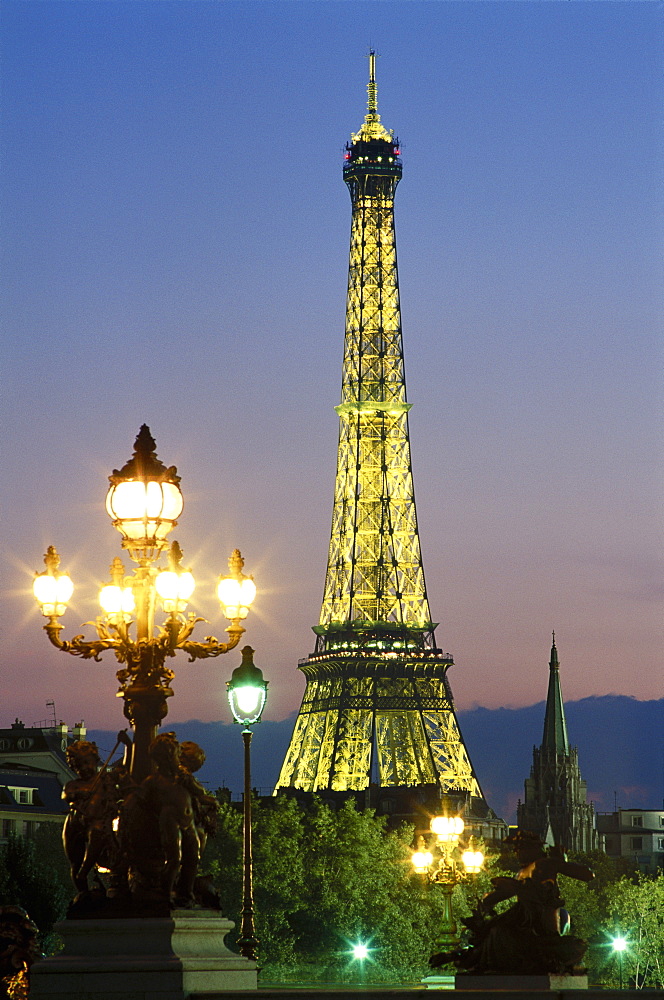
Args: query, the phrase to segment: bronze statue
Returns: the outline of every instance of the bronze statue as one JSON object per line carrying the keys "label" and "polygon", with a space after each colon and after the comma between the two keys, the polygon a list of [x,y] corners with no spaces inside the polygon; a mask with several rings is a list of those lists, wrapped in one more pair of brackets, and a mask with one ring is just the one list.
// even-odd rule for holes
{"label": "bronze statue", "polygon": [[[494,889],[485,895],[469,918],[462,921],[469,930],[469,946],[460,948],[453,952],[434,955],[429,962],[434,968],[450,962],[461,972],[474,975],[495,974],[527,975],[560,974],[574,975],[583,972],[579,965],[587,946],[585,942],[569,934],[569,915],[565,912],[557,880],[559,874],[587,882],[594,877],[592,871],[584,865],[568,861],[560,848],[551,848],[547,854],[541,839],[534,834],[521,831],[506,840],[514,847],[520,867],[516,877],[500,876],[492,879]],[[499,902],[516,896],[516,902],[507,910],[497,916],[493,908]]]}
{"label": "bronze statue", "polygon": [[[133,746],[125,730],[121,732],[107,761],[101,766],[96,744],[79,740],[67,749],[67,761],[79,777],[67,783],[62,794],[71,807],[63,829],[63,840],[77,894],[69,912],[78,916],[99,915],[100,907],[111,905],[117,913],[137,908],[144,914],[165,914],[174,907],[219,907],[219,897],[209,879],[197,878],[198,864],[208,836],[216,832],[217,802],[193,776],[206,760],[203,750],[194,742],[178,743],[174,733],[159,734],[148,747],[153,772],[137,786],[129,775]],[[124,759],[109,767],[110,760],[121,742],[125,747]],[[97,866],[110,873],[103,884],[97,872]],[[95,872],[96,884],[90,890],[89,873]]]}
{"label": "bronze statue", "polygon": [[72,879],[79,894],[89,891],[88,877],[93,868],[98,865],[109,869],[115,864],[117,856],[117,844],[113,825],[118,812],[120,794],[117,774],[107,770],[106,766],[99,770],[100,760],[96,743],[79,739],[68,748],[66,754],[68,764],[79,775],[64,786],[62,797],[69,803],[70,809],[63,828],[63,843],[70,866]]}
{"label": "bronze statue", "polygon": [[130,887],[135,900],[141,903],[162,902],[169,906],[194,907],[193,886],[200,854],[200,846],[191,794],[181,779],[180,748],[174,733],[162,733],[150,743],[149,756],[154,770],[128,797],[123,806],[120,817],[120,841],[122,852],[128,863]]}
{"label": "bronze statue", "polygon": [[216,798],[207,791],[194,776],[194,772],[198,771],[205,763],[206,755],[202,748],[196,743],[192,741],[182,741],[180,745],[180,768],[178,779],[190,794],[194,811],[195,824],[199,840],[200,854],[204,851],[208,836],[212,836],[216,833],[218,822],[218,804]]}

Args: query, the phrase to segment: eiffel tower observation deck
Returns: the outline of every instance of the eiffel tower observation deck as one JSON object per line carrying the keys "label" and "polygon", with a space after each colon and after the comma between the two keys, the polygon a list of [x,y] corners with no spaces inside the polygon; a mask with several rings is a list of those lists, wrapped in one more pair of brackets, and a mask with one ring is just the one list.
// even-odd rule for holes
{"label": "eiffel tower observation deck", "polygon": [[381,123],[377,102],[375,53],[369,53],[368,107],[363,125],[346,146],[343,174],[352,200],[350,250],[341,403],[335,408],[339,416],[339,441],[329,557],[315,651],[298,665],[307,678],[306,690],[275,791],[290,789],[343,792],[364,790],[372,782],[382,786],[435,785],[443,796],[454,791],[482,800],[482,794],[457,724],[447,673],[453,658],[437,648],[426,589],[417,523],[411,463],[394,222],[394,195],[403,172],[398,140]]}

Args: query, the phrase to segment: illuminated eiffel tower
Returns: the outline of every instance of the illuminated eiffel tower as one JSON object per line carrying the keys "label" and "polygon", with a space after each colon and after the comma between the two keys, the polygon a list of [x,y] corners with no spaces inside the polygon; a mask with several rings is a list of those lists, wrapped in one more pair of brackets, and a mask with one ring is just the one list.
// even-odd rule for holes
{"label": "illuminated eiffel tower", "polygon": [[436,785],[441,793],[459,791],[482,800],[482,794],[458,728],[446,672],[454,660],[436,647],[425,584],[414,500],[402,342],[393,205],[402,170],[398,140],[382,126],[377,107],[374,52],[369,55],[368,109],[363,125],[347,145],[343,173],[351,195],[352,215],[341,404],[336,408],[340,421],[337,469],[329,557],[315,652],[299,664],[308,683],[275,791],[283,789],[354,791],[365,789],[372,780],[382,786]]}

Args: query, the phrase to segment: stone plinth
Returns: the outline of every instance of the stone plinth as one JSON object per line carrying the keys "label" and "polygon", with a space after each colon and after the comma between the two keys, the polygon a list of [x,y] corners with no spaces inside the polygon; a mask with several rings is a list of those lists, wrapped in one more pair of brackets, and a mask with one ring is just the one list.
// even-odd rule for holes
{"label": "stone plinth", "polygon": [[586,975],[562,975],[546,974],[537,976],[495,975],[477,976],[456,974],[454,989],[486,992],[501,991],[509,991],[513,993],[528,992],[583,990],[588,990],[588,980]]}
{"label": "stone plinth", "polygon": [[209,993],[232,990],[255,990],[257,986],[257,964],[233,953],[226,947],[224,938],[235,925],[215,911],[175,910],[171,918],[65,920],[55,927],[66,943],[62,952],[32,966],[30,1000],[182,1000],[186,1000],[194,992]]}
{"label": "stone plinth", "polygon": [[455,990],[455,974],[441,974],[439,975],[430,975],[422,979],[422,984],[426,989],[449,990]]}

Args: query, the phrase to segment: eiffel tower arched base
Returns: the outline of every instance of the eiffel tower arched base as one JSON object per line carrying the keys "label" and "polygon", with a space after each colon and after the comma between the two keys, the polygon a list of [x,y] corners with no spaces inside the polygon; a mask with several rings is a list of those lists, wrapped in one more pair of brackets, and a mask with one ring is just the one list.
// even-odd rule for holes
{"label": "eiffel tower arched base", "polygon": [[306,690],[275,791],[291,788],[307,792],[363,792],[373,784],[384,787],[434,786],[442,796],[454,791],[484,800],[458,726],[446,673],[453,659],[434,647],[398,652],[391,642],[386,650],[363,648],[352,651],[317,652],[299,664],[307,679]]}

